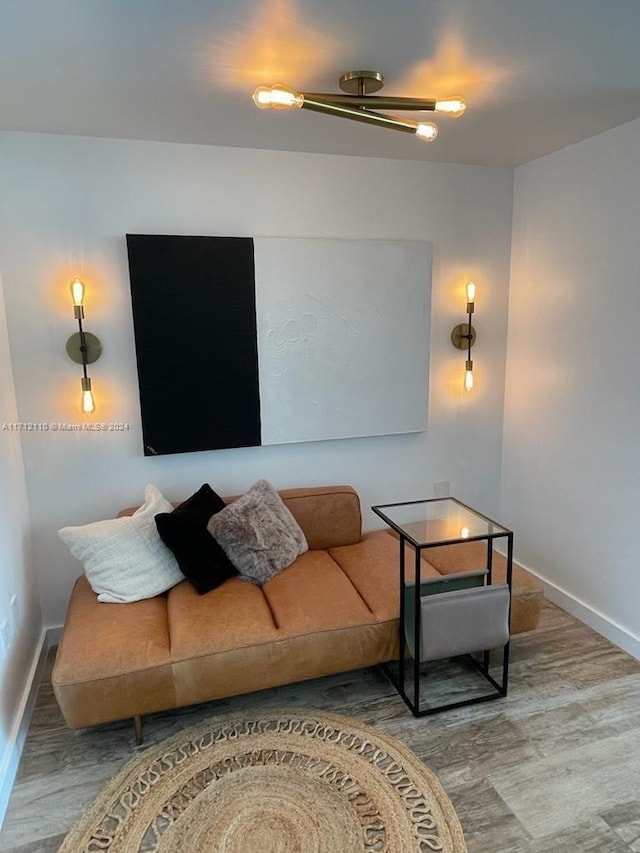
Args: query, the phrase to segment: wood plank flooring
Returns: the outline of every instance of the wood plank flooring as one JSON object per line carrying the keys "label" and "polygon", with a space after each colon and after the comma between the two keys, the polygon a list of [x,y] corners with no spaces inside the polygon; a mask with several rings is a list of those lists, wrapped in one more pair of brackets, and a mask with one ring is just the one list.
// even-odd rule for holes
{"label": "wood plank flooring", "polygon": [[[458,812],[471,853],[640,853],[640,663],[558,608],[546,602],[539,629],[513,638],[508,698],[415,720],[380,669],[373,668],[156,715],[144,719],[145,745],[136,748],[130,721],[77,731],[68,730],[57,707],[48,678],[53,655],[44,676],[0,840],[0,853],[54,853],[75,821],[98,794],[103,784],[138,751],[205,717],[255,707],[310,707],[350,715],[384,730],[409,746],[438,776]],[[433,695],[443,692],[433,680],[424,687]]]}

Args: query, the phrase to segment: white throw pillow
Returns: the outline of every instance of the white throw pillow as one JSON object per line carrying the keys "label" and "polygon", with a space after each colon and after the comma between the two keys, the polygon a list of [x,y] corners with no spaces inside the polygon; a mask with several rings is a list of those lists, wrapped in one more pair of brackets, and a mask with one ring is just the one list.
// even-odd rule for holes
{"label": "white throw pillow", "polygon": [[130,602],[155,596],[183,581],[184,577],[173,555],[160,539],[154,519],[156,514],[172,511],[173,507],[155,486],[148,484],[145,489],[145,503],[131,516],[100,521],[81,526],[65,527],[59,530],[58,534],[74,556],[83,563],[86,576],[99,601],[115,603]]}

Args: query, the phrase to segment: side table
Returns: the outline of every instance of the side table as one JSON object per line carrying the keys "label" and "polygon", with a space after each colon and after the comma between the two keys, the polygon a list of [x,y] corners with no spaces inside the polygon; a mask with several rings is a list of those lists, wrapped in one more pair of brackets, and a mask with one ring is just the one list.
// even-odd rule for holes
{"label": "side table", "polygon": [[[453,497],[372,506],[372,510],[399,535],[400,618],[399,623],[399,663],[397,679],[387,666],[387,673],[413,714],[417,717],[498,698],[508,693],[510,598],[513,566],[513,532]],[[431,645],[439,648],[429,660],[464,654],[466,659],[493,688],[491,693],[422,709],[420,705],[420,684],[421,650]],[[426,549],[446,545],[456,546],[471,541],[487,541],[486,567],[473,572],[444,575],[436,580],[421,581],[422,554]],[[507,573],[505,585],[493,585],[492,562],[494,541],[501,538],[507,539]],[[489,651],[499,645],[503,646],[501,680],[495,680],[489,671]],[[413,698],[405,691],[406,643],[413,658]],[[407,544],[413,548],[415,557],[414,583],[406,581],[405,550]],[[478,622],[477,648],[465,635],[476,618]],[[427,635],[430,628],[436,635],[430,645]],[[471,655],[476,652],[484,653],[481,662]],[[449,627],[451,636],[445,637]]]}

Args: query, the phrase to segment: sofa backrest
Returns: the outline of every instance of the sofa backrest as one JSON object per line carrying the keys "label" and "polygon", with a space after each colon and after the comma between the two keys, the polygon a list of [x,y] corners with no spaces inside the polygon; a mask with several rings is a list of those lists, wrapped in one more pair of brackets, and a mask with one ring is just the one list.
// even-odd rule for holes
{"label": "sofa backrest", "polygon": [[361,538],[361,512],[358,494],[351,486],[337,485],[283,490],[278,493],[304,532],[310,550],[323,549],[358,543]]}
{"label": "sofa backrest", "polygon": [[[333,485],[281,490],[279,494],[305,534],[310,550],[318,550],[354,544],[360,541],[362,520],[358,493],[350,485]],[[138,507],[129,507],[118,512],[118,517],[132,514]],[[226,502],[231,502],[240,496],[224,497]]]}

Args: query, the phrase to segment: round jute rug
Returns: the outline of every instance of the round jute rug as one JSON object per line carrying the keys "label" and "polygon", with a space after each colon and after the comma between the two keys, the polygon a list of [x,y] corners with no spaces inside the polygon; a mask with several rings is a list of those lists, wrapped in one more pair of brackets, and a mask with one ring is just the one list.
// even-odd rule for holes
{"label": "round jute rug", "polygon": [[351,718],[306,710],[269,710],[210,719],[150,748],[131,761],[114,777],[65,840],[58,853],[247,853],[426,853],[430,851],[465,853],[466,847],[456,813],[434,774],[409,750],[389,735]]}

